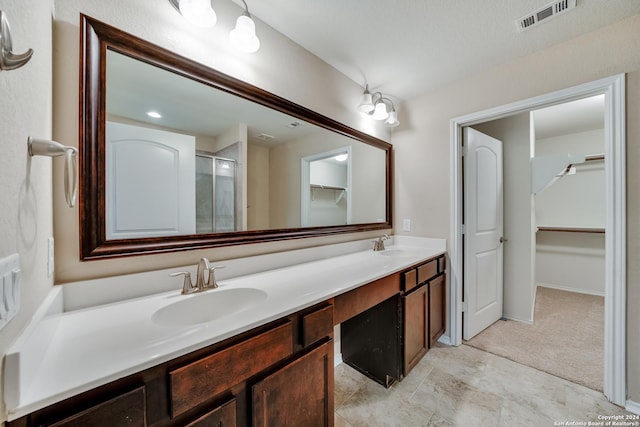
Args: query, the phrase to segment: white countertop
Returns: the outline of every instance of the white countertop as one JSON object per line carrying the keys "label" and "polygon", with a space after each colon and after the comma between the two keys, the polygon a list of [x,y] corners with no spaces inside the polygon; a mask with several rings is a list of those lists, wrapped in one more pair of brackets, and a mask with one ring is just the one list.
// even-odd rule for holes
{"label": "white countertop", "polygon": [[410,238],[401,246],[387,246],[387,251],[400,248],[405,250],[401,256],[387,256],[370,250],[356,252],[227,279],[219,280],[219,289],[206,291],[207,294],[234,288],[255,288],[266,292],[267,297],[250,308],[209,322],[186,326],[162,326],[152,320],[153,312],[172,303],[206,294],[180,295],[180,280],[171,279],[177,290],[68,311],[62,310],[64,296],[60,286],[56,286],[41,308],[39,315],[6,355],[4,370],[4,392],[8,420],[12,420],[77,394],[175,358],[280,318],[445,252],[445,241],[441,239],[422,239]]}

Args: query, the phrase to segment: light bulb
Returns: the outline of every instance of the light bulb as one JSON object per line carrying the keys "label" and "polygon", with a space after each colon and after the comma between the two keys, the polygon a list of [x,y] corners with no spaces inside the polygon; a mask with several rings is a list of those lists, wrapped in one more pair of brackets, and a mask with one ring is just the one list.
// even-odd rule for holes
{"label": "light bulb", "polygon": [[180,0],[179,7],[180,12],[189,22],[198,27],[205,28],[213,27],[217,21],[217,17],[215,12],[211,6],[210,0]]}
{"label": "light bulb", "polygon": [[336,156],[335,155],[334,159],[339,162],[342,162],[347,160],[348,156],[347,154],[340,154]]}
{"label": "light bulb", "polygon": [[231,31],[229,36],[232,45],[239,50],[243,52],[250,53],[256,52],[260,46],[260,42],[255,33],[255,23],[250,17],[245,14],[238,17],[235,28]]}
{"label": "light bulb", "polygon": [[372,100],[372,95],[367,91],[366,91],[362,94],[360,102],[358,106],[358,111],[362,113],[368,113],[374,110],[374,106]]}
{"label": "light bulb", "polygon": [[388,118],[389,116],[386,106],[383,102],[378,102],[375,107],[374,111],[371,117],[376,120],[384,120]]}
{"label": "light bulb", "polygon": [[394,108],[389,114],[389,116],[385,122],[389,127],[396,127],[401,123],[398,121],[397,114]]}

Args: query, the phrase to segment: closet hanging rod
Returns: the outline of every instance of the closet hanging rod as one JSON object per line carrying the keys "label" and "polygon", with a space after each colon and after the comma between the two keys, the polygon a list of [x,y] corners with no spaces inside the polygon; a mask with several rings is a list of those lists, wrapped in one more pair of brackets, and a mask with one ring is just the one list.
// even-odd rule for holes
{"label": "closet hanging rod", "polygon": [[328,186],[316,184],[310,184],[311,189],[312,188],[321,189],[335,190],[344,191],[347,190],[343,187]]}
{"label": "closet hanging rod", "polygon": [[585,156],[585,162],[602,160],[606,159],[604,154],[592,154],[594,155],[589,155]]}

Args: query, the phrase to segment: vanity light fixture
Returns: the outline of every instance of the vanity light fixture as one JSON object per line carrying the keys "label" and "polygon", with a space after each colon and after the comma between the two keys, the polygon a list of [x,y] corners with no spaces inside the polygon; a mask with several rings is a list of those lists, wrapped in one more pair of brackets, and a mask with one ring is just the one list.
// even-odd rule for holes
{"label": "vanity light fixture", "polygon": [[390,127],[395,127],[400,124],[397,115],[393,101],[387,97],[383,96],[381,92],[370,93],[368,89],[368,85],[366,85],[357,108],[360,113],[366,117],[370,117],[375,120],[384,121]]}
{"label": "vanity light fixture", "polygon": [[260,47],[260,41],[255,32],[255,23],[250,15],[246,1],[242,0],[245,10],[241,16],[237,19],[235,28],[230,32],[229,37],[232,45],[239,50],[246,53],[255,53]]}
{"label": "vanity light fixture", "polygon": [[169,0],[172,6],[192,24],[202,28],[209,28],[215,26],[217,20],[217,16],[211,5],[211,0]]}
{"label": "vanity light fixture", "polygon": [[[203,28],[209,28],[214,26],[217,21],[217,16],[211,5],[211,0],[168,0],[173,7],[193,25]],[[237,19],[235,27],[229,34],[231,44],[237,49],[246,53],[255,53],[260,47],[260,40],[256,35],[255,24],[248,9],[246,1],[242,0],[244,7],[244,11],[241,16]]]}

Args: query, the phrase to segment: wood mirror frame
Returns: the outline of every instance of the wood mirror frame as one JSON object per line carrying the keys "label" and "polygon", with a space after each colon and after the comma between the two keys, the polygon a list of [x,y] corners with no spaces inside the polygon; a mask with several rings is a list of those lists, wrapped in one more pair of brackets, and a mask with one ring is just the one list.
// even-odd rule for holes
{"label": "wood mirror frame", "polygon": [[[392,148],[390,144],[273,94],[145,41],[85,15],[81,15],[80,66],[80,178],[79,218],[80,234],[80,260],[89,260],[207,248],[359,232],[388,229],[392,226]],[[386,217],[384,222],[378,222],[330,226],[241,231],[220,233],[110,240],[106,238],[105,184],[106,180],[105,159],[106,80],[106,57],[107,49],[117,52],[237,96],[301,119],[305,121],[383,150],[386,158]]]}

